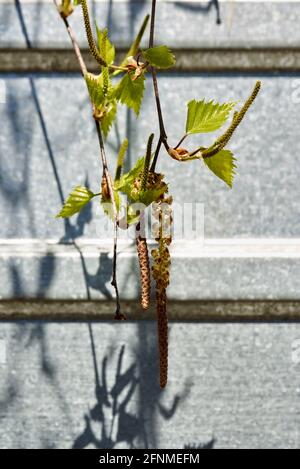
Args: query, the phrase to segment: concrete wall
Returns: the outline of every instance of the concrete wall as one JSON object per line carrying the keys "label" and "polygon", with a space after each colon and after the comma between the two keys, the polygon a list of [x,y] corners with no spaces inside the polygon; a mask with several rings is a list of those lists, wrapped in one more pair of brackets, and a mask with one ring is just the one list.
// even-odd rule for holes
{"label": "concrete wall", "polygon": [[[171,143],[177,141],[185,122],[186,102],[191,99],[245,100],[256,78],[263,80],[262,92],[230,145],[238,160],[238,175],[232,192],[195,161],[184,167],[163,155],[158,166],[167,174],[174,200],[204,204],[204,240],[175,240],[173,247],[172,281],[169,292],[172,323],[170,337],[170,380],[166,392],[159,392],[157,376],[156,334],[153,310],[148,315],[140,311],[138,304],[139,288],[136,258],[132,244],[125,239],[120,242],[119,275],[121,298],[131,323],[117,324],[108,320],[113,316],[112,290],[110,286],[111,246],[106,221],[97,202],[68,223],[53,219],[73,185],[86,183],[97,192],[100,180],[97,143],[91,119],[88,98],[63,26],[51,2],[0,2],[0,316],[3,321],[0,328],[0,447],[148,447],[207,446],[217,448],[299,447],[299,403],[300,227],[298,169],[299,141],[300,72],[299,1],[190,1],[172,2],[158,1],[157,42],[170,44],[179,60],[174,71],[158,76],[167,131]],[[120,139],[130,137],[129,164],[143,154],[148,134],[158,130],[151,83],[148,84],[139,122],[124,109],[106,147],[111,167],[114,163]],[[151,5],[148,1],[89,2],[100,26],[109,25],[113,39],[121,51],[125,50]],[[79,10],[71,19],[90,69],[96,69],[88,53]],[[115,402],[119,411],[113,423],[112,406]]]}

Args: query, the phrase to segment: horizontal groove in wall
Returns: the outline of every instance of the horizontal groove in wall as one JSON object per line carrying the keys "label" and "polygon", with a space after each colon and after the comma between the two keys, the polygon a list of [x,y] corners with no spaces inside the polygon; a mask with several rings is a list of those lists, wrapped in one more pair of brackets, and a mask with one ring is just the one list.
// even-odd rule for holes
{"label": "horizontal groove in wall", "polygon": [[[181,49],[179,50],[174,50],[177,60],[176,65],[170,72],[201,72],[206,71],[215,72],[230,71],[253,72],[258,71],[265,72],[269,71],[288,72],[300,71],[300,49],[205,49],[201,50],[197,49]],[[55,50],[47,49],[2,49],[0,52],[0,73],[41,72],[65,72],[70,73],[79,71],[78,63],[72,50],[66,49],[59,49]],[[90,54],[88,50],[83,50],[83,56],[89,70],[92,71],[99,71],[99,67]],[[124,54],[127,49],[119,50],[117,56],[117,62],[123,58]]]}
{"label": "horizontal groove in wall", "polygon": [[[258,321],[265,322],[300,321],[300,301],[229,301],[169,301],[169,319],[173,321],[222,322],[245,322]],[[114,319],[115,304],[111,301],[74,301],[54,300],[50,301],[40,300],[9,300],[0,302],[0,320],[8,321],[13,320],[33,320],[37,319],[44,320],[98,320],[105,321]],[[122,312],[126,314],[128,320],[152,320],[156,318],[154,305],[147,311],[143,311],[138,301],[122,301]]]}

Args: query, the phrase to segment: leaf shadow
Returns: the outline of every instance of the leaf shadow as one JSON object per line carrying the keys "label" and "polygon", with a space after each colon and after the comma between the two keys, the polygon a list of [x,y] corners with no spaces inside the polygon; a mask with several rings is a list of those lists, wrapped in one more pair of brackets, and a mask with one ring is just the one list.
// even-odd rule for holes
{"label": "leaf shadow", "polygon": [[193,11],[207,15],[212,9],[215,9],[216,13],[216,24],[220,25],[222,23],[220,7],[219,0],[210,0],[206,3],[208,4],[189,2],[190,1],[180,2],[176,2],[175,0],[174,4],[179,8]]}
{"label": "leaf shadow", "polygon": [[207,450],[211,450],[215,448],[216,441],[213,437],[209,442],[202,444],[203,443],[193,444],[188,444],[184,445],[184,449],[189,449],[194,450],[198,449]]}
{"label": "leaf shadow", "polygon": [[[125,365],[126,346],[122,345],[118,351],[117,358],[113,345],[103,359],[99,369],[92,323],[88,325],[89,331],[95,380],[95,405],[84,414],[84,428],[73,443],[73,449],[94,448],[102,449],[131,448],[157,448],[157,432],[158,418],[170,422],[180,406],[189,394],[191,385],[186,382],[181,392],[172,398],[167,406],[164,402],[164,391],[160,389],[158,379],[158,360],[156,338],[156,326],[150,322],[144,322],[137,325],[138,341],[135,348],[130,348],[130,354],[134,352],[133,362]],[[146,342],[140,341],[147,336]]]}

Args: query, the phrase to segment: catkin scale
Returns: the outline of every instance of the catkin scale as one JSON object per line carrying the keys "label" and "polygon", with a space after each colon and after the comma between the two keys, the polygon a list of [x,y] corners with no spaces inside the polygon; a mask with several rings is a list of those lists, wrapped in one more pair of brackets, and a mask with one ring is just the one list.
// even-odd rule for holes
{"label": "catkin scale", "polygon": [[150,263],[149,259],[148,248],[146,239],[138,235],[136,238],[136,243],[139,263],[140,267],[141,279],[141,304],[143,309],[148,309],[150,304],[151,286]]}
{"label": "catkin scale", "polygon": [[157,317],[158,339],[159,344],[160,376],[160,387],[163,388],[166,386],[168,378],[168,321],[166,303],[167,299],[166,297],[166,293],[164,290],[164,294],[157,294]]}

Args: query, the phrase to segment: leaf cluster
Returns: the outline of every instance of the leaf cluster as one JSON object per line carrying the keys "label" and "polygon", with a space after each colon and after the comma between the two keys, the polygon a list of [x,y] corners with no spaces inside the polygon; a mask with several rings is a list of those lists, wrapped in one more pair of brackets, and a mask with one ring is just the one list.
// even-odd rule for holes
{"label": "leaf cluster", "polygon": [[[261,82],[257,81],[252,92],[240,110],[234,112],[231,123],[227,130],[208,147],[201,146],[196,150],[191,152],[178,146],[174,148],[169,148],[169,153],[172,158],[181,162],[185,162],[197,159],[203,160],[205,166],[211,170],[214,174],[232,188],[236,167],[236,160],[232,152],[225,148],[239,124],[254,101],[261,87]],[[187,110],[185,133],[180,143],[189,135],[213,132],[221,128],[228,120],[237,103],[232,101],[222,104],[212,101],[205,101],[204,99],[200,101],[193,100],[188,103]]]}
{"label": "leaf cluster", "polygon": [[[175,63],[175,57],[167,46],[163,45],[141,50],[140,47],[143,36],[149,21],[149,15],[147,15],[144,20],[138,33],[125,56],[120,64],[115,64],[116,53],[116,49],[114,45],[110,40],[107,28],[101,30],[96,23],[97,44],[99,56],[106,66],[102,66],[100,74],[98,75],[87,72],[85,77],[90,97],[94,110],[94,118],[100,122],[103,133],[107,137],[112,126],[117,116],[118,103],[122,104],[133,110],[137,116],[139,115],[144,95],[146,78],[146,72],[150,66],[162,69],[166,69],[172,67]],[[115,78],[121,74],[122,75],[120,79]],[[77,4],[82,3],[77,0]]]}

